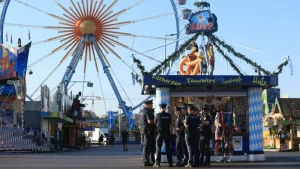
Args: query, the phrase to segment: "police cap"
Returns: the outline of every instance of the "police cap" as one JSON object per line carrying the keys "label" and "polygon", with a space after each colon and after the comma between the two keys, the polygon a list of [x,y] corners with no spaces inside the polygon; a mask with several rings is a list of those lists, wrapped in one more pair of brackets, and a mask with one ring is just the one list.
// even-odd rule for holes
{"label": "police cap", "polygon": [[166,108],[167,104],[163,103],[162,103],[158,105],[162,108]]}
{"label": "police cap", "polygon": [[187,104],[185,102],[183,105],[182,103],[181,109],[185,109],[186,111],[187,107]]}
{"label": "police cap", "polygon": [[143,104],[153,104],[153,100],[147,100],[143,102],[145,103]]}
{"label": "police cap", "polygon": [[181,111],[181,107],[175,107],[175,111]]}
{"label": "police cap", "polygon": [[195,109],[194,105],[190,104],[189,106],[188,104],[188,109],[191,110],[195,110]]}

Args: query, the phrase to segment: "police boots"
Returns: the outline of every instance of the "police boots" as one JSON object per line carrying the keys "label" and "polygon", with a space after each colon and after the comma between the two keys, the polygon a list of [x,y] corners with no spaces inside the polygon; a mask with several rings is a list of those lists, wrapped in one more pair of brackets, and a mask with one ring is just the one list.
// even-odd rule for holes
{"label": "police boots", "polygon": [[[157,162],[152,166],[155,167],[160,167],[160,163],[157,163]],[[173,164],[171,163],[169,163],[169,167],[173,167]]]}
{"label": "police boots", "polygon": [[160,163],[156,162],[155,163],[153,166],[154,167],[160,167]]}

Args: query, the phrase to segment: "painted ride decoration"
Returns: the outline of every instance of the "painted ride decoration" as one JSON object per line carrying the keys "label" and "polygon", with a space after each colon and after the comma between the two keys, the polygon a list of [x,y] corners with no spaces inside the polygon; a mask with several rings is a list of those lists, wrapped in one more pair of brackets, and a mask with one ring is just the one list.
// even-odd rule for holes
{"label": "painted ride decoration", "polygon": [[[20,104],[14,104],[14,102],[17,98],[17,94],[14,86],[7,84],[7,80],[19,80],[25,86],[24,82],[25,80],[26,71],[27,67],[29,52],[31,46],[31,42],[21,47],[15,48],[2,44],[1,48],[2,50],[2,54],[0,54],[0,98],[1,118],[4,120],[2,121],[8,125],[6,126],[12,126],[14,122],[14,115],[15,117],[14,111],[20,113]],[[18,115],[17,117],[17,123],[21,123]]]}

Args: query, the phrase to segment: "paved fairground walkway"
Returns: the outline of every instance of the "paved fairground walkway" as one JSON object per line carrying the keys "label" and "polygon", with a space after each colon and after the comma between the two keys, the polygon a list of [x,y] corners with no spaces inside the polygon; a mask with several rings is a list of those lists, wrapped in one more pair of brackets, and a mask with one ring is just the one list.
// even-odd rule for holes
{"label": "paved fairground walkway", "polygon": [[[0,169],[101,169],[99,168],[108,169],[134,169],[153,168],[151,167],[143,167],[140,149],[140,145],[128,145],[128,152],[123,152],[122,145],[114,145],[113,147],[109,146],[99,147],[95,146],[80,150],[67,151],[56,153],[26,153],[0,152]],[[277,169],[300,168],[300,152],[278,152],[266,151],[267,158],[266,162],[235,162],[223,164],[213,163],[208,167],[199,167],[202,168],[213,168],[224,169],[228,168],[237,169],[247,169],[272,168]],[[166,163],[162,163],[161,168],[169,168]]]}

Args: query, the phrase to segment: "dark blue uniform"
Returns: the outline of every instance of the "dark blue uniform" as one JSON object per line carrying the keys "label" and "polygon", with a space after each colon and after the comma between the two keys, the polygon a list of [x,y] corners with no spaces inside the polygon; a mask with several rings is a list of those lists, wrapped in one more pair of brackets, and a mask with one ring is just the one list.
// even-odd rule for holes
{"label": "dark blue uniform", "polygon": [[161,149],[163,141],[165,142],[167,157],[167,158],[169,165],[172,165],[172,154],[170,146],[171,137],[170,132],[171,119],[171,115],[163,111],[164,112],[159,113],[156,115],[154,123],[156,124],[157,133],[156,144],[156,165],[158,165],[159,167],[161,160]]}
{"label": "dark blue uniform", "polygon": [[[200,163],[201,165],[204,164],[210,165],[210,149],[209,147],[210,141],[212,134],[211,128],[212,122],[210,118],[210,116],[205,113],[201,120],[201,123],[208,121],[209,123],[209,125],[203,126],[202,127],[200,131],[201,131],[200,136],[201,134],[200,145],[200,152],[201,156],[200,159]],[[205,161],[203,164],[204,159],[204,155],[206,155]]]}
{"label": "dark blue uniform", "polygon": [[188,149],[189,157],[188,164],[194,166],[200,165],[199,164],[199,140],[200,135],[199,131],[200,119],[198,116],[191,114],[189,114],[186,118],[186,124],[189,125],[186,129],[185,132],[185,136]]}
{"label": "dark blue uniform", "polygon": [[154,124],[150,124],[149,125],[148,120],[154,120],[154,115],[153,110],[146,108],[145,108],[140,111],[141,118],[142,117],[141,121],[143,124],[143,126],[141,126],[141,135],[143,139],[143,153],[142,151],[143,161],[145,166],[151,166],[150,160],[149,158],[150,154],[150,152],[152,157],[151,156],[151,160],[155,161],[154,160],[154,152],[153,152],[151,153],[151,150],[152,150],[155,144],[155,126]]}
{"label": "dark blue uniform", "polygon": [[178,162],[177,161],[177,166],[180,166],[182,162],[182,161],[184,158],[184,144],[186,144],[185,141],[184,136],[185,138],[184,131],[184,127],[185,129],[183,122],[184,119],[183,116],[179,116],[176,121],[176,128],[179,128],[179,131],[177,131],[176,136],[176,150]]}

